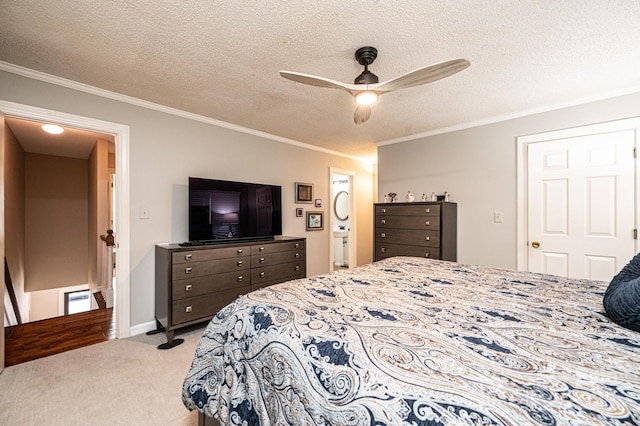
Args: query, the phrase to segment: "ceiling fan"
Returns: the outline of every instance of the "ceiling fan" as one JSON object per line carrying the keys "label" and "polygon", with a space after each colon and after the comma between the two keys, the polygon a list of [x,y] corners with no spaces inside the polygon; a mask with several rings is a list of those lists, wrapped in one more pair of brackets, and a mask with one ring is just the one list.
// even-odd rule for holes
{"label": "ceiling fan", "polygon": [[396,78],[379,83],[379,78],[368,70],[368,66],[372,64],[377,56],[377,48],[366,46],[358,49],[355,53],[355,58],[359,64],[364,66],[364,71],[354,80],[354,84],[348,84],[322,77],[288,71],[280,71],[281,76],[295,82],[318,87],[342,89],[350,93],[354,98],[357,104],[354,116],[354,121],[357,125],[366,122],[371,114],[371,105],[377,101],[378,97],[385,93],[396,90],[408,88],[433,82],[450,76],[461,71],[470,66],[470,62],[465,59],[455,59],[420,68]]}

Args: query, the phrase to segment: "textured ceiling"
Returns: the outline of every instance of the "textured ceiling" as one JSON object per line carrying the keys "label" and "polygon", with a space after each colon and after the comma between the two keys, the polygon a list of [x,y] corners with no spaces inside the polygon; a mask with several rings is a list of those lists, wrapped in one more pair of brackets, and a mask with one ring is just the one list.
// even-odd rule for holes
{"label": "textured ceiling", "polygon": [[[250,1],[196,1],[2,0],[0,18],[0,61],[6,62],[251,129],[353,155],[366,157],[375,155],[375,143],[405,138],[446,128],[640,89],[640,0],[433,1],[415,0],[346,1],[342,0]],[[373,108],[371,120],[357,127],[353,122],[354,100],[344,91],[302,85],[279,77],[279,69],[311,74],[350,83],[362,70],[353,57],[356,49],[367,44],[378,48],[378,57],[370,69],[384,81],[429,64],[462,57],[471,62],[471,67],[449,78],[423,86],[385,94]]]}

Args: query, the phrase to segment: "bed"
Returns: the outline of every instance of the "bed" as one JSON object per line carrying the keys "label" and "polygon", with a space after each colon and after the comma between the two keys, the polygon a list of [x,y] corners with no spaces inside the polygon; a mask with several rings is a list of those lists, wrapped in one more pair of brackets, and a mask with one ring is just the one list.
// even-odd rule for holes
{"label": "bed", "polygon": [[613,323],[604,313],[602,299],[608,283],[564,278],[553,276],[410,257],[396,257],[351,269],[283,283],[244,295],[220,311],[207,326],[198,345],[182,390],[185,407],[218,419],[222,425],[550,425],[640,424],[640,334]]}

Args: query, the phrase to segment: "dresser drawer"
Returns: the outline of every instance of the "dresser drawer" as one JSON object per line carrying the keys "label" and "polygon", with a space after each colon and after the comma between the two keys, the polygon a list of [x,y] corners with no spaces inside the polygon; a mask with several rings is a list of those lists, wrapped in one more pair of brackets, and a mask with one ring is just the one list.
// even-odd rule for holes
{"label": "dresser drawer", "polygon": [[253,282],[251,286],[251,292],[256,290],[285,282],[292,280],[305,278],[305,274],[301,272],[295,275],[287,276],[286,279],[284,278],[275,279],[267,281]]}
{"label": "dresser drawer", "polygon": [[220,248],[201,250],[180,251],[172,253],[172,264],[190,263],[194,262],[214,260],[220,259],[246,256],[250,254],[250,247],[226,247],[224,248]]}
{"label": "dresser drawer", "polygon": [[172,307],[173,316],[172,319],[172,325],[182,324],[194,321],[209,319],[213,317],[218,311],[237,298],[241,294],[247,294],[250,290],[250,286],[246,286],[202,296],[186,298],[173,302]]}
{"label": "dresser drawer", "polygon": [[172,281],[172,294],[173,300],[177,300],[206,294],[229,289],[246,286],[250,283],[250,272],[246,269],[242,271],[231,272],[177,280]]}
{"label": "dresser drawer", "polygon": [[251,254],[255,256],[256,255],[286,251],[293,250],[304,250],[305,248],[304,240],[297,241],[289,241],[280,243],[266,244],[260,244],[251,246]]}
{"label": "dresser drawer", "polygon": [[440,230],[440,216],[394,216],[390,215],[388,216],[381,216],[377,218],[375,224],[376,228],[393,228],[416,229],[427,229]]}
{"label": "dresser drawer", "polygon": [[388,244],[378,243],[375,247],[375,259],[376,261],[384,258],[398,256],[406,256],[423,257],[435,259],[439,259],[439,247],[425,247],[405,245],[395,244]]}
{"label": "dresser drawer", "polygon": [[265,253],[257,255],[253,255],[251,258],[251,267],[256,268],[297,261],[304,261],[306,257],[304,250],[291,250],[287,251],[272,253]]}
{"label": "dresser drawer", "polygon": [[206,262],[184,263],[172,266],[172,280],[181,279],[227,272],[248,270],[250,267],[250,257],[247,255],[241,257],[228,258],[216,260],[215,262]]}
{"label": "dresser drawer", "polygon": [[256,268],[251,270],[251,284],[260,286],[263,283],[272,282],[277,280],[284,281],[296,277],[304,276],[306,273],[306,263],[303,259],[302,261],[294,262]]}
{"label": "dresser drawer", "polygon": [[375,206],[375,212],[376,216],[419,216],[440,217],[440,204],[426,205],[422,204],[418,205],[410,205],[406,204],[404,205],[389,205],[381,206],[379,205]]}
{"label": "dresser drawer", "polygon": [[440,247],[440,232],[437,230],[432,231],[422,230],[400,229],[381,229],[376,229],[375,242],[378,243],[391,243],[412,245],[424,247]]}

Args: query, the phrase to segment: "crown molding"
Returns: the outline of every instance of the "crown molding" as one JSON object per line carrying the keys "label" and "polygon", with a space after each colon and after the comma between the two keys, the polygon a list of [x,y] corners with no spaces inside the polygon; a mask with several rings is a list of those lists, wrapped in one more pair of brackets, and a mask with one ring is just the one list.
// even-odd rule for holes
{"label": "crown molding", "polygon": [[640,87],[635,87],[611,92],[582,99],[527,110],[500,115],[447,127],[437,129],[421,133],[398,138],[391,139],[374,143],[379,147],[388,145],[416,140],[423,138],[452,132],[496,123],[538,114],[590,103],[640,92]]}
{"label": "crown molding", "polygon": [[375,163],[375,160],[354,156],[291,139],[286,138],[207,117],[151,102],[92,86],[9,63],[0,61],[0,71],[4,71],[25,77],[68,88],[90,94],[145,108],[204,123],[250,135],[328,154],[347,158],[368,164]]}

